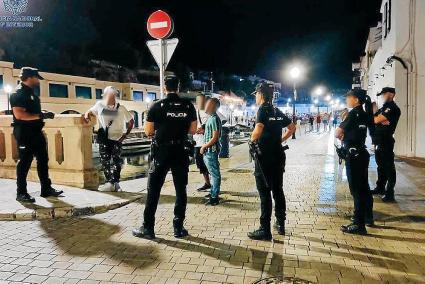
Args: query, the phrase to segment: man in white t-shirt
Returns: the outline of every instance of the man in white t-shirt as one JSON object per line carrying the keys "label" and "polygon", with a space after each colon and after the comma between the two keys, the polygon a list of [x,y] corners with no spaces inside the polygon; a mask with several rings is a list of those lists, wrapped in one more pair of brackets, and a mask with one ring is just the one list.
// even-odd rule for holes
{"label": "man in white t-shirt", "polygon": [[[98,136],[100,159],[106,180],[106,183],[99,189],[102,191],[117,191],[121,189],[119,184],[122,162],[121,155],[122,147],[122,143],[131,131],[134,125],[134,121],[133,117],[124,106],[119,104],[116,99],[119,97],[119,92],[115,87],[109,86],[104,89],[103,96],[103,100],[98,102],[84,114],[85,121],[90,121],[91,116],[97,116],[99,125]],[[126,125],[128,126],[126,130]]]}
{"label": "man in white t-shirt", "polygon": [[197,167],[202,175],[204,176],[205,184],[201,187],[196,190],[201,191],[208,191],[211,187],[210,179],[208,170],[203,159],[203,155],[199,152],[204,143],[204,131],[205,131],[204,127],[206,122],[208,118],[208,114],[205,111],[206,97],[204,93],[199,93],[196,98],[196,105],[197,125],[197,129],[196,134],[193,135],[193,138],[196,144],[195,147],[195,160]]}

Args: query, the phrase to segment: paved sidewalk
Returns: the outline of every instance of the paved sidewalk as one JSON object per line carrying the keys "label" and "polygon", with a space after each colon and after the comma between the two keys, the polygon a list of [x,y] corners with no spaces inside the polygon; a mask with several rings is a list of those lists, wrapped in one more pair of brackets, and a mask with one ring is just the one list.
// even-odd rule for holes
{"label": "paved sidewalk", "polygon": [[[272,276],[292,276],[312,282],[327,283],[425,283],[425,201],[424,169],[412,167],[402,162],[397,163],[399,183],[397,187],[398,204],[385,204],[376,198],[374,203],[378,226],[369,229],[369,236],[353,236],[340,233],[339,226],[348,222],[348,215],[352,209],[352,203],[343,169],[336,161],[333,149],[333,141],[328,134],[311,133],[290,142],[291,149],[287,153],[287,171],[284,178],[288,207],[287,236],[283,237],[275,234],[272,242],[250,241],[245,234],[258,226],[259,200],[246,151],[246,144],[232,149],[232,158],[222,162],[223,176],[223,203],[216,207],[205,207],[202,203],[204,194],[197,193],[195,189],[201,182],[201,176],[193,169],[190,176],[189,197],[186,226],[191,236],[185,239],[175,239],[172,235],[173,204],[175,199],[172,182],[167,182],[163,191],[156,218],[157,239],[153,241],[134,238],[130,233],[133,227],[140,225],[145,195],[141,201],[96,216],[22,222],[0,222],[0,283],[24,282],[29,283],[252,283],[261,278]],[[374,174],[369,178],[373,185]]]}
{"label": "paved sidewalk", "polygon": [[118,208],[140,199],[142,191],[146,189],[146,182],[141,181],[137,181],[137,186],[135,186],[134,181],[127,181],[122,183],[123,189],[129,192],[110,193],[106,193],[75,188],[67,186],[53,185],[56,189],[65,191],[63,195],[57,198],[44,198],[40,197],[40,183],[28,182],[28,191],[32,196],[36,198],[36,203],[32,204],[21,203],[16,201],[16,180],[0,179],[0,220],[20,220],[47,219],[87,215],[105,212],[109,210]]}

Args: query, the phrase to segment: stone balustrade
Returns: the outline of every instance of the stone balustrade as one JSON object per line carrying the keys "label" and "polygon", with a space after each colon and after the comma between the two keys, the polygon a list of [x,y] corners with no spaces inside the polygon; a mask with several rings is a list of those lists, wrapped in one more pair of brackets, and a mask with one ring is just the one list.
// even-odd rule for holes
{"label": "stone balustrade", "polygon": [[[49,173],[53,183],[77,187],[82,188],[93,189],[98,187],[99,180],[97,172],[93,165],[92,144],[92,129],[95,122],[85,123],[81,115],[56,115],[55,119],[51,120],[47,120],[43,131],[47,139],[49,158]],[[0,178],[16,179],[16,166],[18,159],[18,153],[16,141],[13,135],[12,120],[12,116],[0,115]],[[28,176],[28,180],[38,181],[35,158]]]}

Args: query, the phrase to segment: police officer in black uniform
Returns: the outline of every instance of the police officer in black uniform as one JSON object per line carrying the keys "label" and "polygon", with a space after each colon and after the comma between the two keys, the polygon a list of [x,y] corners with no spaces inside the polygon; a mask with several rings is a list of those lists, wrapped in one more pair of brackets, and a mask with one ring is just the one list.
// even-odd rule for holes
{"label": "police officer in black uniform", "polygon": [[370,206],[372,197],[368,182],[368,169],[370,156],[366,148],[365,143],[367,133],[367,129],[370,122],[370,118],[363,108],[363,105],[366,100],[366,91],[359,89],[353,89],[347,93],[346,103],[348,107],[352,109],[346,118],[335,131],[336,138],[340,139],[345,153],[345,157],[346,173],[350,190],[354,200],[354,214],[353,223],[340,227],[343,232],[354,234],[367,234],[365,224],[367,215],[372,208]]}
{"label": "police officer in black uniform", "polygon": [[[259,150],[258,160],[255,165],[255,179],[261,202],[260,228],[252,232],[248,233],[248,237],[255,240],[271,240],[272,236],[270,227],[272,211],[272,195],[275,202],[275,206],[276,228],[279,234],[285,235],[286,203],[283,188],[283,176],[286,158],[282,143],[288,139],[295,132],[296,128],[289,118],[283,114],[280,110],[272,105],[273,95],[273,86],[266,83],[259,83],[256,87],[256,104],[260,106],[257,115],[255,127],[251,137],[251,142],[257,143]],[[286,127],[286,131],[282,136],[282,129]]]}
{"label": "police officer in black uniform", "polygon": [[395,142],[393,135],[396,129],[401,113],[399,108],[394,101],[394,99],[396,92],[395,88],[384,87],[379,95],[382,95],[384,99],[384,105],[375,115],[374,119],[375,127],[374,141],[375,147],[375,157],[378,168],[378,178],[375,189],[373,190],[373,194],[379,194],[384,195],[381,199],[385,202],[395,202],[394,193],[394,189],[396,182],[396,171],[394,161],[394,146]]}
{"label": "police officer in black uniform", "polygon": [[188,181],[189,157],[193,152],[193,148],[189,147],[188,138],[188,134],[194,134],[197,129],[197,121],[195,108],[192,103],[179,97],[178,93],[179,81],[177,77],[173,76],[167,76],[164,81],[165,86],[166,98],[157,102],[149,109],[144,129],[147,135],[154,136],[151,154],[152,158],[148,179],[148,191],[144,214],[144,222],[142,227],[133,230],[133,236],[151,239],[155,238],[154,228],[155,222],[155,216],[162,186],[169,170],[171,169],[176,192],[176,201],[174,211],[175,216],[173,221],[174,231],[174,236],[178,238],[187,236],[188,232],[183,225],[186,210],[187,200],[186,188]]}
{"label": "police officer in black uniform", "polygon": [[27,184],[26,180],[34,155],[37,160],[37,169],[39,178],[41,185],[41,197],[59,196],[63,191],[57,191],[51,187],[51,183],[48,172],[48,156],[46,140],[42,131],[44,124],[43,119],[54,119],[54,113],[50,112],[44,113],[41,110],[41,105],[39,97],[34,94],[33,88],[39,86],[39,80],[43,79],[36,68],[25,67],[21,69],[20,78],[21,81],[16,90],[10,97],[10,102],[13,114],[13,133],[17,143],[19,156],[19,160],[17,166],[17,201],[34,203],[36,200],[27,193]]}

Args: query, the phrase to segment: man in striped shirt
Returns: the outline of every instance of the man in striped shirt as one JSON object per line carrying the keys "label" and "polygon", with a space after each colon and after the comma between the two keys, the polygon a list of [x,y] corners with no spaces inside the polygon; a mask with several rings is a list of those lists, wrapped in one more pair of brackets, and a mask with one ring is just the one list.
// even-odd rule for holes
{"label": "man in striped shirt", "polygon": [[220,106],[219,100],[215,98],[211,98],[207,103],[206,107],[206,111],[209,115],[208,119],[205,126],[204,141],[204,145],[201,147],[200,152],[204,157],[204,161],[206,165],[211,176],[211,185],[212,185],[209,196],[209,200],[207,201],[206,205],[214,206],[219,204],[219,197],[221,181],[220,165],[219,160],[220,145],[221,125],[221,121],[218,115],[217,116],[217,111]]}

